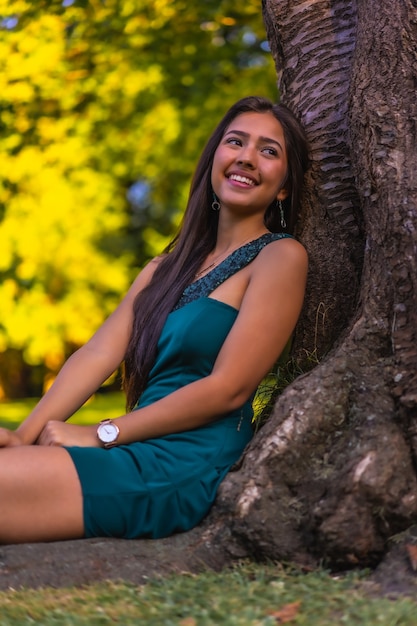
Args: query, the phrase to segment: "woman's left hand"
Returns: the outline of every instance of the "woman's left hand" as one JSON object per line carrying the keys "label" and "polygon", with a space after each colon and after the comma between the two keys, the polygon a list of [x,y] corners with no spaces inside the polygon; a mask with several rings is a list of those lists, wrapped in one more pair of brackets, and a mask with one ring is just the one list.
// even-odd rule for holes
{"label": "woman's left hand", "polygon": [[101,447],[96,434],[97,430],[97,426],[82,426],[59,421],[51,420],[46,424],[38,438],[37,444],[44,446],[68,446],[91,447]]}

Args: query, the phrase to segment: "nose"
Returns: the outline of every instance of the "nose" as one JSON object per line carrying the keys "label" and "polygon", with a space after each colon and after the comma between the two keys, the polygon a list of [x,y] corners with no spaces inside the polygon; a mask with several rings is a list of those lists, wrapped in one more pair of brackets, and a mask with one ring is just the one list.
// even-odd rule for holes
{"label": "nose", "polygon": [[237,156],[237,164],[253,169],[254,170],[256,157],[255,156],[255,149],[248,145],[244,145]]}

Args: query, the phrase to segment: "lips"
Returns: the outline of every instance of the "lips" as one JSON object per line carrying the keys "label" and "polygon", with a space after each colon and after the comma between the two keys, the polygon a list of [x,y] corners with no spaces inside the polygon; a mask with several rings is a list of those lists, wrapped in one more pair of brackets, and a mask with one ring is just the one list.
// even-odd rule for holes
{"label": "lips", "polygon": [[253,187],[255,186],[259,183],[255,180],[245,175],[234,173],[232,173],[227,176],[229,180],[231,180]]}

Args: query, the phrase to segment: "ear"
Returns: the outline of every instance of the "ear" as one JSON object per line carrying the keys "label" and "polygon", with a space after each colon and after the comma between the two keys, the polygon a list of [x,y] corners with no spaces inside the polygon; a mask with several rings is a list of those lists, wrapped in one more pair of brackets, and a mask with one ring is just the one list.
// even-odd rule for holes
{"label": "ear", "polygon": [[277,195],[277,200],[283,201],[284,200],[289,196],[289,191],[284,187],[282,188],[281,188]]}

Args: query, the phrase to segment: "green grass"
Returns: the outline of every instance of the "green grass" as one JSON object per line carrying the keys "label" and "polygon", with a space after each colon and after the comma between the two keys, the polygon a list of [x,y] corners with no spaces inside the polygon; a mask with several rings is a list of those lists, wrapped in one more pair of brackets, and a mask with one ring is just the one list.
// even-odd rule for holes
{"label": "green grass", "polygon": [[[101,420],[107,418],[115,418],[121,415],[125,412],[124,397],[122,393],[97,393],[93,398],[84,405],[70,421],[74,423],[83,424],[88,424],[97,423]],[[0,402],[0,426],[7,427],[12,429],[16,428],[19,424],[29,413],[35,405],[38,399],[34,398],[30,398],[19,401],[5,402]]]}
{"label": "green grass", "polygon": [[408,597],[394,600],[367,595],[363,574],[351,574],[345,577],[333,577],[323,571],[306,574],[291,573],[278,566],[257,566],[245,564],[221,574],[207,573],[196,576],[180,574],[163,579],[151,581],[144,586],[108,583],[76,589],[13,590],[0,593],[0,625],[20,626],[33,624],[69,626],[78,625],[144,624],[154,626],[272,626],[285,622],[278,620],[279,612],[288,604],[299,603],[293,618],[285,623],[313,626],[416,626],[417,603]]}

